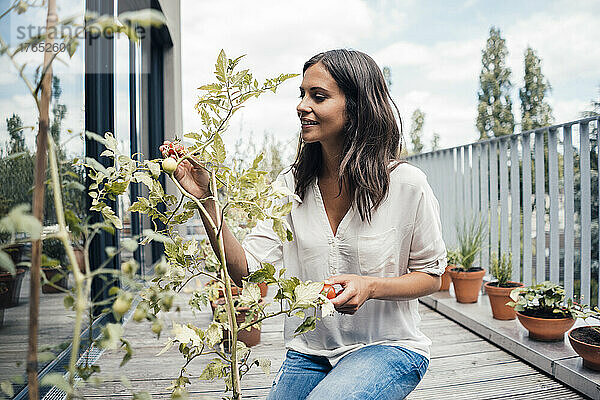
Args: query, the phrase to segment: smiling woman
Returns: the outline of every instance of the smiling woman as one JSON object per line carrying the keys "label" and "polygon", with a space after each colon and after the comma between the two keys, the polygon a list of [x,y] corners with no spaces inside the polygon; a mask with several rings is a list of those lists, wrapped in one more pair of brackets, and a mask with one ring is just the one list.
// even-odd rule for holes
{"label": "smiling woman", "polygon": [[[399,160],[401,130],[394,116],[394,105],[379,67],[368,55],[358,51],[332,50],[313,56],[304,66],[297,113],[302,126],[296,162],[278,177],[279,182],[300,198],[287,197],[283,203],[292,202],[292,211],[285,217],[293,235],[294,241],[282,243],[269,220],[259,222],[240,244],[225,226],[223,231],[229,274],[237,281],[261,268],[261,263],[269,263],[279,268],[285,267],[285,275],[342,287],[332,295],[332,303],[338,313],[318,321],[314,330],[298,336],[294,333],[302,321],[294,316],[286,317],[284,332],[287,351],[286,358],[276,377],[268,399],[323,399],[327,398],[394,399],[403,398],[415,388],[427,369],[431,341],[418,330],[417,298],[438,290],[446,264],[446,250],[442,238],[438,204],[424,174],[417,168]],[[210,194],[204,170],[180,167],[174,174],[186,191],[205,197]],[[205,201],[210,211],[212,200],[208,197]]]}

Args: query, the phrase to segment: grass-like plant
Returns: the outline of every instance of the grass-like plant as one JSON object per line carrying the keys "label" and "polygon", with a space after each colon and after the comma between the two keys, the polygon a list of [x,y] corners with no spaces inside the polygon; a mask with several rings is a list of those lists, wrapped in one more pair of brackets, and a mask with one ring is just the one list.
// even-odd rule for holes
{"label": "grass-like plant", "polygon": [[486,225],[480,218],[473,217],[470,220],[464,219],[462,225],[457,228],[458,244],[457,252],[459,253],[460,262],[457,266],[458,269],[462,271],[467,272],[476,268],[473,264],[478,254],[482,249]]}
{"label": "grass-like plant", "polygon": [[490,271],[492,275],[497,281],[497,287],[511,287],[511,284],[509,282],[512,276],[512,253],[509,252],[508,254],[503,254],[499,257],[493,252],[492,257]]}

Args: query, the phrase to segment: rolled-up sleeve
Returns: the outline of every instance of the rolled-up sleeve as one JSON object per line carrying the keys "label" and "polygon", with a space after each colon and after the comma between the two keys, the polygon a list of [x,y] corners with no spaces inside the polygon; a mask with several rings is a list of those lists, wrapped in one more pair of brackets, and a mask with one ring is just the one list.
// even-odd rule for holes
{"label": "rolled-up sleeve", "polygon": [[261,268],[261,263],[269,263],[273,265],[279,270],[282,266],[282,244],[279,238],[273,229],[271,220],[259,221],[255,227],[251,231],[243,240],[242,245],[245,252],[249,273],[252,273]]}
{"label": "rolled-up sleeve", "polygon": [[425,182],[423,188],[416,213],[413,235],[411,243],[408,265],[408,270],[423,272],[433,275],[441,276],[444,272],[447,264],[446,246],[443,240],[441,222],[439,210],[439,204],[429,184]]}

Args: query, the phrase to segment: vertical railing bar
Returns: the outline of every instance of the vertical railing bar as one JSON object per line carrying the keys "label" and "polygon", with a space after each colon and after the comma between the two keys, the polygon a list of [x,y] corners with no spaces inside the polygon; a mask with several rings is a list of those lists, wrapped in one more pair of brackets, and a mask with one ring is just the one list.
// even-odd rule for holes
{"label": "vertical railing bar", "polygon": [[[445,189],[444,193],[448,198],[450,202],[450,207],[446,209],[445,222],[444,221],[446,234],[445,238],[448,237],[448,243],[445,244],[450,248],[454,246],[454,241],[452,233],[454,229],[453,225],[452,220],[454,213],[456,213],[456,209],[452,195],[452,181],[449,179],[443,179]],[[445,162],[444,170],[453,175],[454,175],[453,152],[452,150],[443,151]]]}
{"label": "vertical railing bar", "polygon": [[564,168],[564,206],[565,210],[564,233],[564,284],[565,294],[567,298],[572,298],[574,293],[574,233],[575,229],[574,220],[574,170],[573,155],[572,132],[571,126],[563,126],[563,132],[564,154],[563,164]]}
{"label": "vertical railing bar", "polygon": [[489,161],[490,169],[490,217],[489,221],[490,235],[490,255],[493,253],[498,254],[498,160],[497,156],[498,148],[498,142],[491,142],[490,147]]}
{"label": "vertical railing bar", "polygon": [[489,265],[490,232],[489,225],[489,165],[488,160],[489,148],[489,144],[486,143],[480,144],[481,148],[480,167],[480,208],[481,216],[486,225],[485,234],[483,244],[483,249],[481,253],[481,265]]}
{"label": "vertical railing bar", "polygon": [[[471,165],[471,194],[472,198],[471,206],[475,215],[481,217],[481,214],[479,198],[479,178],[480,170],[479,166],[480,160],[481,146],[478,144],[473,144],[471,151],[472,158]],[[479,265],[483,265],[482,254],[480,251],[476,258]]]}
{"label": "vertical railing bar", "polygon": [[580,145],[580,154],[581,200],[580,204],[581,210],[581,263],[580,267],[581,275],[581,296],[580,301],[586,303],[590,303],[591,268],[591,203],[590,170],[590,154],[589,123],[579,123]]}
{"label": "vertical railing bar", "polygon": [[531,285],[533,276],[532,275],[532,198],[532,176],[531,153],[531,143],[530,132],[522,135],[522,156],[523,196],[523,282],[526,285]]}
{"label": "vertical railing bar", "polygon": [[470,192],[471,182],[471,172],[470,161],[471,145],[468,145],[463,148],[464,178],[463,186],[464,196],[464,208],[467,212],[471,218],[474,214],[473,209],[471,205],[471,196]]}
{"label": "vertical railing bar", "polygon": [[519,154],[519,136],[514,136],[511,140],[511,146],[510,150],[511,158],[511,173],[510,177],[511,191],[511,249],[513,265],[512,274],[512,280],[516,282],[520,282],[521,270],[520,254],[521,250],[521,228],[520,187],[520,182],[519,163],[520,159]]}
{"label": "vertical railing bar", "polygon": [[508,194],[509,190],[508,175],[508,161],[507,157],[508,145],[508,140],[502,140],[499,142],[500,150],[499,166],[500,172],[500,245],[500,252],[498,255],[508,252],[509,242],[508,213],[509,209]]}
{"label": "vertical railing bar", "polygon": [[536,282],[539,283],[546,280],[545,261],[545,182],[544,149],[544,139],[545,129],[540,129],[535,132],[535,201],[536,223]]}
{"label": "vertical railing bar", "polygon": [[[600,199],[600,116],[596,121],[595,130],[596,128],[596,146],[599,152],[595,155],[597,158],[597,171],[596,171],[598,178],[598,193],[595,195]],[[598,248],[598,270],[599,268],[597,279],[598,284],[597,303],[596,303],[600,308],[600,233],[598,236],[598,240],[595,244]],[[599,219],[597,222],[600,226],[600,200],[599,202],[597,213]]]}
{"label": "vertical railing bar", "polygon": [[557,148],[558,146],[557,129],[548,129],[548,163],[549,185],[548,191],[550,204],[550,213],[549,217],[550,227],[550,280],[555,283],[560,284],[560,276],[559,263],[560,259],[559,238],[560,229],[559,222],[559,217],[558,213],[559,209],[558,172],[558,159]]}

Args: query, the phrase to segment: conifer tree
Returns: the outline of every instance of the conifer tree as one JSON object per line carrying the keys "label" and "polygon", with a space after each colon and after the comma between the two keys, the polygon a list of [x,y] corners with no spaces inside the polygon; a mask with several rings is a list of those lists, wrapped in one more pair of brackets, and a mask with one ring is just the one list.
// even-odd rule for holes
{"label": "conifer tree", "polygon": [[510,81],[511,69],[505,65],[508,52],[505,41],[501,36],[500,28],[491,27],[489,36],[487,40],[486,47],[482,52],[482,69],[480,75],[480,88],[478,92],[478,113],[476,125],[480,133],[480,140],[493,136],[497,137],[514,133],[514,116],[512,112],[512,101],[509,95],[513,85]]}
{"label": "conifer tree", "polygon": [[525,53],[524,62],[524,87],[520,89],[519,93],[521,102],[521,127],[522,131],[529,130],[551,125],[553,121],[552,109],[545,99],[546,94],[551,91],[551,86],[542,73],[541,68],[541,60],[532,48],[528,47]]}
{"label": "conifer tree", "polygon": [[411,119],[411,126],[409,134],[412,145],[412,154],[419,154],[423,151],[424,145],[422,139],[424,121],[425,117],[425,113],[418,108],[413,112]]}

